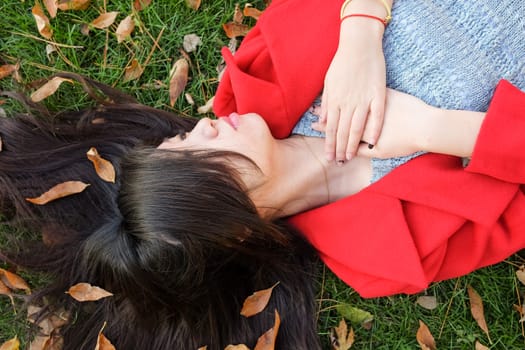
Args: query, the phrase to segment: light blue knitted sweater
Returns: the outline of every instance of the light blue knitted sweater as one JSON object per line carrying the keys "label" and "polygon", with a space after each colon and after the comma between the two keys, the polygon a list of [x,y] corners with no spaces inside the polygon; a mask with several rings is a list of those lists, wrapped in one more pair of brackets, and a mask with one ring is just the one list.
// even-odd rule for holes
{"label": "light blue knitted sweater", "polygon": [[[394,0],[393,20],[386,29],[383,43],[387,69],[387,86],[418,97],[430,104],[441,108],[486,111],[495,87],[500,79],[506,79],[520,88],[525,89],[525,0]],[[420,154],[416,154],[408,157],[372,160],[373,170],[372,182],[376,181],[394,168]],[[295,127],[293,133],[314,136],[324,136],[310,128],[310,123],[318,118],[311,111],[307,111]]]}

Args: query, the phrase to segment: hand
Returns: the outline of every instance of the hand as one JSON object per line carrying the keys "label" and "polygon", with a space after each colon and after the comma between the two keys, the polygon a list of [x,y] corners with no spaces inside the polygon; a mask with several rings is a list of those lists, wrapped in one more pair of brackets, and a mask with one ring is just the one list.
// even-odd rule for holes
{"label": "hand", "polygon": [[384,158],[399,157],[409,155],[419,151],[427,151],[426,147],[427,141],[434,133],[436,129],[435,125],[439,122],[439,118],[436,118],[436,113],[438,109],[431,106],[419,99],[413,96],[387,88],[385,116],[381,134],[374,148],[369,149],[367,144],[361,144],[358,150],[358,154],[362,156],[378,158]]}
{"label": "hand", "polygon": [[[386,87],[386,76],[385,61],[381,43],[382,32],[376,31],[378,23],[370,21],[347,21],[343,21],[342,28],[342,35],[338,49],[326,74],[321,106],[321,114],[319,122],[314,128],[318,130],[324,130],[326,134],[325,149],[327,159],[340,161],[351,159],[356,153],[361,140],[374,145],[380,135],[383,122]],[[368,36],[363,35],[363,31],[369,33],[374,30],[380,34],[380,38],[372,39]]]}

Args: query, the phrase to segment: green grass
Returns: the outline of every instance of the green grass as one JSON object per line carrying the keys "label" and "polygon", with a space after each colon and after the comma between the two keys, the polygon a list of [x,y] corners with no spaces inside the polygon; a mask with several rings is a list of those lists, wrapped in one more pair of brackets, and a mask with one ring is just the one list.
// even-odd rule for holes
{"label": "green grass", "polygon": [[[190,81],[186,90],[195,99],[195,106],[189,105],[182,96],[172,109],[180,113],[197,116],[196,108],[212,97],[217,86],[217,66],[221,60],[219,50],[229,42],[220,25],[231,20],[235,4],[233,0],[205,0],[198,12],[187,8],[183,0],[171,1],[153,0],[152,5],[136,15],[137,26],[130,40],[118,45],[112,27],[109,31],[92,29],[89,37],[80,33],[81,25],[95,19],[105,2],[94,0],[90,8],[84,11],[60,12],[51,22],[54,32],[53,40],[61,44],[83,48],[61,47],[60,55],[52,53],[48,59],[45,52],[45,43],[38,34],[31,10],[34,1],[2,0],[0,4],[0,64],[19,62],[23,83],[19,84],[8,78],[0,80],[0,90],[28,90],[29,82],[46,77],[57,71],[68,71],[82,74],[117,87],[137,97],[140,102],[154,107],[171,110],[167,88],[152,89],[151,85],[157,80],[167,85],[172,64],[179,58],[184,35],[194,33],[202,38],[203,44],[190,55],[192,62]],[[425,293],[437,297],[438,307],[433,310],[426,310],[416,304],[417,296],[399,296],[365,300],[325,269],[319,276],[319,333],[326,349],[330,349],[328,333],[342,319],[335,307],[340,304],[348,304],[374,314],[374,320],[369,330],[355,323],[356,339],[353,349],[418,349],[415,335],[421,319],[427,324],[436,339],[439,349],[474,349],[474,342],[478,340],[492,349],[525,349],[525,340],[519,314],[512,307],[519,303],[525,289],[515,278],[515,265],[524,262],[516,256],[511,261],[481,270],[461,278],[432,285]],[[27,327],[19,299],[13,306],[7,297],[0,297],[0,343],[17,335],[24,341]],[[63,88],[45,102],[53,109],[83,108],[91,102],[79,89]],[[466,285],[472,285],[483,298],[492,345],[471,317]],[[149,59],[141,79],[126,82],[122,81],[124,69],[133,57],[143,64]],[[107,11],[120,11],[117,23],[131,12],[131,1],[116,0],[107,2]],[[4,226],[0,228],[0,247],[16,247],[11,230]],[[45,283],[46,277],[21,273],[34,288]],[[9,112],[20,107],[14,102],[5,101],[2,107]],[[258,8],[264,8],[263,0],[249,1]],[[152,51],[156,37],[158,46]]]}

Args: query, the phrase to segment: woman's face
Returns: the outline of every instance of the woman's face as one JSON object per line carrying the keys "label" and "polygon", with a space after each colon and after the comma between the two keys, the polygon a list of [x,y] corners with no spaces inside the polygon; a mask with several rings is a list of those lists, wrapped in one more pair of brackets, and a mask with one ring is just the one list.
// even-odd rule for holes
{"label": "woman's face", "polygon": [[216,120],[205,118],[201,119],[192,130],[184,135],[179,135],[165,140],[158,148],[175,150],[180,149],[212,150],[231,151],[244,155],[253,161],[265,175],[269,173],[268,172],[271,168],[271,157],[273,145],[275,140],[272,135],[265,121],[257,114],[252,113],[248,114],[240,115],[233,113],[227,117],[222,117]]}

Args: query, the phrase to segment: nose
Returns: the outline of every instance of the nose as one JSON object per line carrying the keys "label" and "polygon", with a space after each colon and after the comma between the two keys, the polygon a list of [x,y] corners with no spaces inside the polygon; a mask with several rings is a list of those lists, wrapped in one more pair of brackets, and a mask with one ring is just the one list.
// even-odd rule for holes
{"label": "nose", "polygon": [[194,128],[194,132],[195,131],[203,136],[207,138],[214,138],[218,136],[218,131],[216,127],[215,126],[215,121],[211,120],[212,119],[205,117],[207,118],[203,118],[198,122]]}

